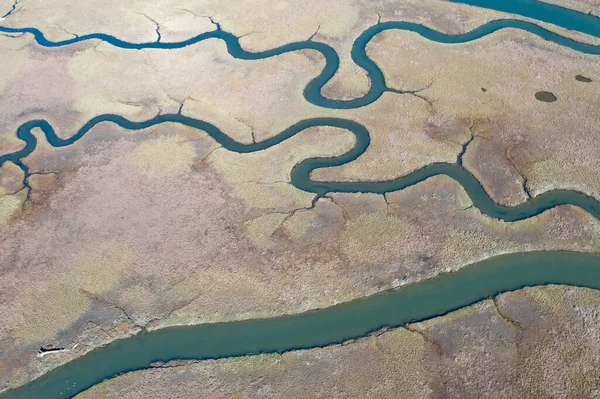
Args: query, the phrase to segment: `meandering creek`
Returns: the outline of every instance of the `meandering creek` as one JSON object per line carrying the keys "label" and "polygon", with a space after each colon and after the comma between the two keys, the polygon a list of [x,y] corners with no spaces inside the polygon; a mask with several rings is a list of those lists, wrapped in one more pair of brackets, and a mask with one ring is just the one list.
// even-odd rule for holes
{"label": "meandering creek", "polygon": [[[387,292],[325,309],[276,318],[169,328],[152,332],[145,332],[98,349],[59,368],[20,388],[5,392],[1,398],[62,398],[69,397],[119,373],[146,368],[153,362],[177,359],[206,359],[325,346],[364,336],[385,326],[402,326],[408,322],[435,317],[494,295],[526,286],[552,283],[574,285],[600,289],[600,255],[569,252],[534,252],[495,257],[444,275]],[[24,149],[0,157],[0,164],[12,160],[27,173],[29,169],[21,160],[36,149],[37,141],[31,130],[41,128],[51,145],[57,147],[73,144],[99,123],[114,123],[128,129],[141,129],[160,123],[179,123],[205,131],[228,150],[243,153],[263,150],[279,143],[312,126],[333,126],[349,130],[356,136],[356,145],[347,153],[337,157],[307,159],[297,164],[291,172],[292,184],[300,189],[322,195],[328,192],[364,192],[383,193],[402,189],[438,174],[448,175],[462,185],[476,206],[485,214],[508,221],[525,219],[562,204],[579,206],[600,220],[600,203],[595,199],[574,191],[558,190],[545,193],[514,207],[504,207],[494,203],[476,179],[459,163],[440,163],[429,165],[406,176],[383,182],[317,182],[310,180],[310,172],[317,168],[341,165],[355,160],[369,147],[371,137],[365,127],[353,121],[339,118],[318,118],[301,121],[263,142],[247,145],[236,142],[216,127],[204,121],[179,114],[162,115],[143,122],[132,122],[121,116],[108,114],[94,117],[68,139],[59,138],[46,120],[31,120],[18,128],[17,136],[25,142]],[[339,56],[329,45],[311,41],[293,43],[260,53],[251,53],[242,49],[236,37],[220,28],[177,43],[130,43],[106,34],[85,35],[59,42],[49,41],[38,29],[0,27],[0,32],[32,34],[40,45],[50,47],[65,46],[85,40],[99,39],[126,49],[157,48],[168,50],[191,45],[209,39],[223,39],[232,57],[249,60],[256,60],[304,49],[316,50],[324,56],[326,65],[321,73],[306,86],[303,94],[308,102],[327,108],[357,108],[373,102],[387,90],[383,73],[366,54],[366,46],[373,37],[384,30],[395,29],[413,31],[430,40],[442,43],[465,43],[506,28],[520,29],[583,53],[600,54],[600,46],[583,43],[561,36],[530,22],[506,19],[493,21],[462,35],[446,35],[421,25],[405,22],[384,22],[369,28],[358,37],[352,48],[352,59],[366,71],[371,81],[370,90],[365,96],[350,100],[333,100],[321,96],[321,88],[333,77],[339,66]],[[599,18],[531,0],[450,0],[517,14],[600,37]]]}
{"label": "meandering creek", "polygon": [[[364,69],[370,80],[369,92],[362,97],[346,100],[328,99],[321,94],[321,89],[332,79],[339,67],[339,56],[333,48],[326,44],[309,40],[287,44],[280,47],[260,52],[248,52],[242,48],[236,36],[221,29],[219,24],[215,22],[216,30],[204,33],[183,41],[166,43],[162,42],[136,43],[127,42],[110,35],[100,33],[83,35],[67,40],[55,42],[48,40],[41,31],[35,28],[12,28],[0,26],[0,32],[13,33],[31,33],[39,45],[47,47],[61,47],[88,40],[101,40],[120,48],[129,49],[176,49],[186,47],[210,39],[219,39],[225,42],[230,55],[236,59],[249,60],[259,60],[301,50],[316,50],[326,59],[326,64],[320,74],[307,84],[304,90],[305,99],[315,105],[332,109],[350,109],[365,106],[375,101],[386,91],[390,90],[386,85],[383,73],[376,63],[367,56],[366,47],[373,37],[386,30],[401,30],[414,32],[429,40],[445,44],[458,44],[473,41],[503,29],[511,28],[526,31],[550,41],[583,53],[600,55],[600,46],[579,42],[550,31],[530,22],[518,20],[503,19],[489,22],[468,32],[457,35],[448,35],[416,23],[396,21],[378,23],[364,31],[354,42],[351,52],[352,59],[359,66]],[[600,37],[600,29],[593,29],[595,25],[583,24],[578,30]],[[598,18],[585,14],[575,13],[579,15],[585,15],[584,20],[593,19],[598,25]]]}
{"label": "meandering creek", "polygon": [[255,144],[243,144],[235,141],[215,126],[207,122],[179,114],[164,114],[144,122],[134,122],[112,113],[95,117],[86,123],[78,132],[66,139],[60,138],[46,120],[33,120],[25,123],[18,128],[17,136],[27,144],[19,151],[0,157],[0,164],[10,160],[18,165],[28,174],[28,167],[21,160],[36,149],[37,140],[31,131],[36,128],[41,129],[52,146],[59,147],[70,145],[78,140],[99,123],[113,123],[128,129],[142,129],[161,123],[178,123],[205,131],[226,149],[240,153],[248,153],[267,149],[311,127],[318,126],[331,126],[345,129],[353,133],[356,138],[355,146],[348,152],[340,156],[327,158],[312,158],[304,160],[295,165],[291,172],[291,184],[300,189],[322,195],[328,192],[356,192],[383,193],[400,190],[420,182],[430,177],[442,174],[452,178],[461,184],[477,208],[484,214],[507,221],[515,221],[531,217],[559,205],[570,204],[582,208],[600,220],[600,202],[591,197],[576,191],[564,190],[548,191],[513,207],[502,206],[492,200],[475,177],[459,163],[436,163],[428,165],[409,174],[389,181],[373,182],[317,182],[310,179],[310,173],[318,168],[342,165],[353,161],[366,151],[370,143],[370,135],[365,127],[355,121],[338,118],[317,118],[300,121],[271,138]]}

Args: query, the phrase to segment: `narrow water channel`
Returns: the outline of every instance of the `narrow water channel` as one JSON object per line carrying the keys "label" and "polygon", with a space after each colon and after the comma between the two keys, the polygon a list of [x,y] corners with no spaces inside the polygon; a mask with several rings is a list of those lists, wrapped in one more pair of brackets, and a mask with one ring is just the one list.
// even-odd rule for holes
{"label": "narrow water channel", "polygon": [[441,315],[501,293],[529,286],[553,283],[600,289],[600,255],[566,252],[531,252],[499,256],[465,267],[459,271],[405,286],[396,291],[386,292],[328,308],[295,315],[274,318],[169,328],[140,334],[95,350],[61,367],[22,387],[0,395],[2,399],[44,398],[49,399],[70,397],[104,380],[120,373],[147,368],[154,362],[178,359],[212,359],[262,353],[280,353],[292,350],[325,346],[364,336],[386,326],[395,327]]}

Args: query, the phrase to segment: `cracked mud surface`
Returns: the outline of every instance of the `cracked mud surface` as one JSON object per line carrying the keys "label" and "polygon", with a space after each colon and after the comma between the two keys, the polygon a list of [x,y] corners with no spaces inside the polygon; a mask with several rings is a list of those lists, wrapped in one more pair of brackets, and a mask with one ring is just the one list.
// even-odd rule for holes
{"label": "cracked mud surface", "polygon": [[[51,147],[37,130],[38,146],[24,161],[32,173],[24,182],[21,168],[7,161],[0,172],[0,389],[19,385],[91,349],[140,331],[182,324],[265,317],[324,307],[437,275],[501,253],[537,250],[600,251],[600,223],[581,209],[564,205],[521,222],[505,223],[480,214],[458,183],[439,175],[404,190],[383,195],[330,193],[320,198],[290,185],[290,169],[304,158],[338,156],[352,148],[355,139],[349,132],[331,127],[312,128],[272,148],[252,154],[230,153],[201,131],[169,123],[134,132],[102,123],[77,143],[61,149]],[[261,142],[301,119],[336,116],[360,122],[371,132],[371,146],[360,158],[346,165],[313,171],[314,180],[379,181],[402,176],[430,163],[459,161],[478,179],[495,202],[512,206],[554,188],[574,189],[600,199],[597,169],[600,64],[595,56],[582,55],[521,32],[506,31],[460,46],[439,45],[407,32],[386,32],[377,36],[366,50],[384,72],[391,90],[369,106],[352,110],[324,110],[303,100],[302,90],[325,64],[315,51],[302,51],[253,62],[232,59],[222,42],[213,40],[178,50],[122,50],[97,40],[54,49],[41,48],[30,35],[0,36],[0,126],[0,156],[23,147],[14,132],[22,122],[40,117],[50,121],[65,138],[97,114],[114,113],[140,122],[165,113],[179,113],[212,122],[241,144]],[[527,393],[521,380],[505,371],[527,363],[536,374],[548,358],[557,374],[565,359],[552,357],[548,349],[560,344],[566,354],[576,343],[549,341],[548,336],[520,331],[530,316],[515,317],[507,299],[531,301],[528,290],[505,295],[464,311],[475,313],[463,329],[484,329],[465,338],[434,321],[345,346],[285,355],[211,362],[124,376],[93,391],[120,397],[142,394],[119,384],[129,378],[155,378],[173,385],[191,373],[190,384],[207,376],[223,382],[202,389],[211,394],[222,387],[260,397],[289,393],[310,397],[301,385],[309,375],[326,396],[353,392],[345,376],[370,371],[384,382],[366,393],[373,397],[389,395],[399,388],[419,394],[454,396],[509,385],[507,396]],[[47,15],[47,7],[61,8],[59,3],[19,2],[4,22],[13,26],[37,26],[55,41],[93,32],[107,32],[127,40],[173,42],[216,28],[210,17],[235,34],[246,49],[257,51],[308,38],[331,45],[340,55],[340,71],[322,90],[326,97],[346,99],[364,95],[370,82],[350,58],[350,46],[360,33],[381,19],[421,22],[447,33],[461,33],[504,14],[438,2],[384,2],[376,7],[359,2],[323,6],[311,1],[291,14],[284,4],[279,18],[264,18],[246,8],[266,7],[256,2],[241,6],[226,2],[158,7],[138,1],[88,12],[90,5],[75,4],[73,12]],[[477,385],[476,371],[486,367],[476,343],[520,345],[526,334],[529,356],[492,354],[490,386]],[[533,392],[560,396],[560,389],[586,389],[593,377],[571,368],[573,381],[532,387]],[[340,367],[339,391],[329,391],[326,374],[307,369],[303,363],[319,360],[322,368]],[[535,101],[534,93],[547,88],[560,98],[550,105]],[[72,350],[34,358],[40,346],[51,344]],[[294,374],[289,380],[269,376],[278,374],[287,360]],[[441,345],[440,333],[449,337],[463,352]],[[588,330],[563,336],[582,340],[592,333]],[[549,292],[572,301],[568,294],[541,288],[530,292]],[[369,359],[363,367],[343,356]],[[581,353],[580,367],[594,363]],[[562,313],[551,320],[572,320]],[[571,32],[578,40],[596,40]],[[593,81],[575,81],[579,73]],[[368,386],[367,377],[356,386]],[[408,367],[397,362],[409,358]]]}

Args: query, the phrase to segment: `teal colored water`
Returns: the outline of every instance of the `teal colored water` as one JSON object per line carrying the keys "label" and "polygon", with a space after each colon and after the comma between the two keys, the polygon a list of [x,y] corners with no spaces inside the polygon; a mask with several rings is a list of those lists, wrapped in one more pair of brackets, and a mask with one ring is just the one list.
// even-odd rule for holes
{"label": "teal colored water", "polygon": [[41,129],[52,146],[59,147],[70,145],[78,140],[99,123],[113,123],[128,129],[143,129],[160,123],[178,123],[205,131],[226,149],[240,153],[249,153],[269,148],[313,126],[332,126],[348,130],[356,136],[355,146],[348,152],[340,156],[327,158],[312,158],[304,160],[294,166],[291,172],[291,183],[299,189],[321,195],[331,192],[356,192],[383,193],[400,190],[437,175],[447,175],[460,183],[477,208],[484,214],[507,221],[515,221],[528,218],[560,205],[569,204],[582,208],[600,220],[600,201],[579,192],[567,190],[548,191],[516,206],[510,207],[499,205],[492,200],[474,176],[459,163],[434,163],[401,177],[389,181],[373,182],[315,182],[310,179],[310,173],[317,168],[336,166],[351,162],[364,153],[370,144],[370,135],[365,127],[355,121],[338,118],[317,118],[300,121],[269,139],[255,144],[244,144],[236,142],[215,126],[207,122],[178,114],[161,115],[145,122],[132,122],[121,116],[108,114],[95,117],[86,123],[78,132],[66,139],[60,138],[46,120],[33,120],[25,123],[18,128],[17,136],[27,144],[23,149],[14,153],[0,156],[0,165],[7,161],[13,161],[28,174],[28,168],[21,160],[35,149],[37,141],[31,130],[37,128]]}
{"label": "teal colored water", "polygon": [[[470,304],[493,295],[526,286],[552,283],[574,285],[600,289],[600,256],[565,252],[515,254],[489,259],[456,272],[404,287],[397,291],[385,293],[326,309],[298,315],[268,319],[173,328],[147,333],[113,343],[53,371],[25,386],[3,394],[1,398],[68,398],[118,373],[149,367],[151,362],[178,359],[206,359],[267,352],[279,352],[327,345],[362,336],[385,326],[400,326],[410,321],[427,319]],[[144,122],[132,122],[118,115],[101,115],[92,119],[68,139],[60,139],[46,120],[32,120],[19,127],[16,135],[26,143],[22,150],[0,157],[0,165],[7,161],[13,161],[27,172],[27,167],[21,160],[36,148],[37,142],[30,130],[41,128],[52,146],[59,147],[71,145],[99,123],[114,123],[129,129],[141,129],[160,123],[181,123],[207,132],[227,149],[242,153],[258,151],[271,147],[312,126],[332,126],[347,129],[356,136],[356,144],[351,151],[339,157],[306,159],[292,169],[292,183],[300,189],[318,194],[330,192],[365,192],[382,193],[402,189],[435,175],[445,174],[459,182],[484,214],[509,221],[524,219],[561,204],[571,204],[582,208],[600,220],[600,202],[579,192],[563,190],[551,191],[514,207],[503,207],[493,202],[475,178],[458,163],[433,164],[392,181],[370,183],[314,182],[308,177],[315,168],[340,165],[354,160],[366,150],[370,143],[369,133],[361,124],[341,118],[319,118],[300,121],[267,141],[249,145],[239,144],[214,126],[201,120],[176,114],[159,116]],[[220,29],[176,43],[130,43],[106,34],[90,34],[59,42],[49,41],[38,29],[0,27],[0,32],[32,34],[40,45],[48,47],[65,46],[86,40],[98,39],[125,49],[155,48],[168,50],[184,47],[209,39],[224,40],[232,57],[250,60],[267,58],[288,52],[309,49],[320,52],[327,61],[323,71],[305,87],[304,94],[307,101],[325,108],[357,108],[373,102],[388,90],[382,71],[366,54],[365,48],[372,38],[385,30],[396,29],[413,31],[430,40],[442,43],[465,43],[506,28],[520,29],[583,53],[600,54],[600,47],[575,41],[551,32],[533,23],[506,19],[491,22],[462,35],[446,35],[421,25],[405,22],[385,22],[369,28],[358,37],[352,48],[352,60],[366,71],[371,82],[371,89],[365,96],[350,100],[332,100],[321,96],[321,88],[333,77],[339,66],[339,55],[328,45],[310,41],[294,43],[259,53],[244,51],[235,36]],[[600,26],[598,18],[531,0],[450,0],[517,14],[600,37]]]}
{"label": "teal colored water", "polygon": [[[414,32],[432,41],[448,44],[455,44],[473,41],[502,29],[510,28],[526,31],[545,39],[586,54],[600,54],[600,46],[583,43],[559,35],[530,22],[506,19],[489,22],[471,31],[457,35],[447,35],[416,23],[397,21],[379,23],[364,31],[354,42],[351,52],[352,60],[366,71],[371,84],[369,92],[362,97],[348,100],[335,100],[324,97],[320,91],[334,75],[339,67],[339,57],[333,48],[323,43],[311,41],[297,42],[261,52],[248,52],[242,48],[237,37],[230,33],[222,30],[219,24],[215,23],[216,31],[204,33],[183,41],[164,43],[159,42],[139,43],[126,42],[111,35],[99,33],[83,35],[67,40],[55,42],[47,39],[41,31],[33,27],[15,28],[0,26],[0,32],[13,33],[31,33],[39,45],[47,47],[61,47],[84,41],[98,39],[124,49],[144,49],[149,48],[169,50],[186,47],[206,40],[215,39],[224,41],[231,56],[238,59],[249,60],[264,59],[291,52],[307,49],[317,51],[325,58],[326,64],[322,72],[307,85],[304,91],[304,96],[306,100],[318,106],[335,109],[349,109],[365,106],[376,100],[387,90],[383,73],[376,63],[367,56],[366,47],[373,37],[387,30],[404,30]],[[531,0],[466,0],[463,2],[484,3],[495,9],[510,8],[512,12],[534,18],[539,13],[540,20],[544,20],[565,28],[571,28],[600,38],[599,18]]]}
{"label": "teal colored water", "polygon": [[452,2],[465,4],[499,11],[518,15],[549,23],[568,29],[588,34],[593,36],[600,37],[600,26],[599,19],[595,16],[536,0],[448,0]]}
{"label": "teal colored water", "polygon": [[600,255],[563,252],[531,252],[495,257],[466,267],[457,272],[446,274],[421,282],[407,285],[396,291],[387,292],[324,309],[297,315],[265,319],[169,328],[140,334],[93,351],[51,372],[23,387],[1,395],[2,399],[42,398],[49,399],[69,397],[119,373],[146,368],[153,362],[180,359],[210,359],[262,353],[280,353],[291,350],[324,346],[363,336],[387,326],[394,327],[444,314],[500,293],[528,286],[551,283],[581,286],[600,289]]}

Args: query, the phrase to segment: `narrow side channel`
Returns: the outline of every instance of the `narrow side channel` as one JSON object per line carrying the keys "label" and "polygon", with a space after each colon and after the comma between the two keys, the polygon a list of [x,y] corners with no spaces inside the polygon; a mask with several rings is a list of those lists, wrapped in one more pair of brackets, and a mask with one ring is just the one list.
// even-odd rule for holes
{"label": "narrow side channel", "polygon": [[[299,50],[315,50],[325,58],[326,64],[320,74],[306,85],[303,94],[308,102],[321,107],[333,109],[352,109],[365,106],[375,101],[387,90],[384,74],[375,62],[366,55],[366,47],[373,37],[387,30],[400,30],[414,32],[431,41],[447,44],[459,44],[476,40],[500,30],[508,28],[523,30],[576,51],[588,54],[600,54],[600,46],[580,42],[557,34],[530,22],[510,19],[503,19],[489,22],[466,33],[455,35],[448,35],[416,23],[397,21],[379,23],[365,30],[354,42],[351,52],[352,60],[365,71],[370,81],[369,91],[362,97],[346,100],[329,99],[322,95],[321,90],[333,77],[339,68],[339,56],[333,48],[326,44],[310,40],[292,43],[261,52],[248,52],[242,48],[236,36],[221,29],[220,25],[215,22],[216,30],[204,33],[183,41],[166,43],[161,42],[135,43],[127,42],[108,34],[97,33],[78,36],[67,40],[55,42],[47,39],[41,31],[33,27],[19,28],[0,27],[0,32],[11,33],[31,33],[39,45],[47,47],[61,47],[88,40],[101,40],[119,48],[135,50],[151,48],[168,50],[186,47],[210,39],[218,39],[224,41],[231,56],[237,59],[250,60],[260,60]],[[600,37],[600,28],[596,29],[586,29],[586,33]],[[572,25],[557,18],[557,25],[564,27]],[[595,19],[596,24],[600,27],[600,19],[592,16],[587,17]]]}
{"label": "narrow side channel", "polygon": [[556,206],[568,204],[582,208],[600,221],[600,202],[594,198],[576,191],[566,190],[549,191],[512,207],[499,205],[492,200],[476,178],[459,163],[436,163],[428,165],[409,174],[389,181],[371,182],[323,182],[311,180],[310,173],[316,169],[342,165],[356,160],[370,146],[370,136],[368,130],[362,125],[351,120],[330,117],[302,120],[269,139],[257,143],[243,144],[235,141],[215,126],[207,122],[179,114],[163,114],[143,122],[133,122],[119,115],[105,114],[92,118],[73,135],[65,139],[59,137],[48,121],[41,119],[29,121],[20,126],[17,131],[17,137],[26,143],[24,148],[16,152],[0,156],[0,166],[7,161],[11,161],[24,169],[26,181],[29,171],[22,159],[33,152],[37,145],[37,141],[31,130],[38,128],[42,130],[50,144],[55,147],[63,147],[72,144],[84,136],[87,132],[100,123],[113,123],[127,129],[137,130],[163,123],[177,123],[205,131],[227,150],[242,153],[249,153],[264,150],[280,143],[310,127],[321,126],[328,126],[346,129],[356,136],[355,146],[348,152],[340,156],[325,158],[309,158],[298,163],[291,169],[291,182],[296,188],[319,195],[323,195],[329,192],[358,192],[382,194],[388,192],[401,190],[436,175],[446,175],[457,181],[465,190],[477,208],[486,215],[506,221],[516,221],[535,216]]}

